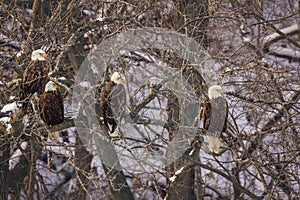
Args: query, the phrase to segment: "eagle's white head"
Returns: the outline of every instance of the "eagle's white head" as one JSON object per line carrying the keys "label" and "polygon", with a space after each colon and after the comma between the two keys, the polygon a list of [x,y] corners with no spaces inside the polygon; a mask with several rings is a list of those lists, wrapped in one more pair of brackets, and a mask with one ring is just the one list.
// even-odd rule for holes
{"label": "eagle's white head", "polygon": [[126,84],[126,80],[125,76],[121,74],[118,72],[114,72],[111,77],[111,81],[118,85],[119,84],[124,84],[124,85]]}
{"label": "eagle's white head", "polygon": [[45,61],[47,57],[47,55],[44,50],[40,49],[36,49],[38,50],[34,50],[31,55],[31,60],[33,61],[37,60],[41,61]]}
{"label": "eagle's white head", "polygon": [[59,86],[52,81],[50,81],[46,84],[45,88],[45,92],[56,91],[58,87]]}
{"label": "eagle's white head", "polygon": [[212,85],[214,86],[210,86],[208,90],[208,95],[209,99],[212,99],[220,97],[224,94],[224,92],[220,85]]}

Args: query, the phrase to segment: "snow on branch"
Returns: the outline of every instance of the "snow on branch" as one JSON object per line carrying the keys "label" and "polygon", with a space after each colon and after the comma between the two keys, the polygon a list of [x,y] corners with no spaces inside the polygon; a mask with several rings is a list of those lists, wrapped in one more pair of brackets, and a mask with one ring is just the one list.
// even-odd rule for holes
{"label": "snow on branch", "polygon": [[281,47],[277,47],[271,50],[270,51],[271,54],[277,56],[277,57],[286,58],[291,60],[296,59],[296,60],[300,60],[300,51],[294,51],[296,50]]}
{"label": "snow on branch", "polygon": [[176,179],[178,175],[182,173],[184,169],[184,167],[182,167],[178,170],[177,170],[173,176],[169,178],[169,179],[171,183],[175,182]]}
{"label": "snow on branch", "polygon": [[[263,40],[263,44],[265,47],[268,46],[273,43],[284,38],[285,37],[281,34],[277,33],[273,33],[273,34],[266,36]],[[298,24],[294,24],[296,25],[293,25],[289,27],[278,30],[286,36],[290,36],[295,34],[300,33],[300,26]]]}
{"label": "snow on branch", "polygon": [[12,103],[10,103],[3,106],[0,112],[4,113],[15,112],[21,105],[20,103],[14,102]]}
{"label": "snow on branch", "polygon": [[25,141],[26,142],[22,142],[20,146],[21,147],[17,149],[12,155],[9,160],[9,169],[10,171],[14,169],[19,162],[20,161],[20,157],[23,155],[23,151],[27,148],[28,143]]}

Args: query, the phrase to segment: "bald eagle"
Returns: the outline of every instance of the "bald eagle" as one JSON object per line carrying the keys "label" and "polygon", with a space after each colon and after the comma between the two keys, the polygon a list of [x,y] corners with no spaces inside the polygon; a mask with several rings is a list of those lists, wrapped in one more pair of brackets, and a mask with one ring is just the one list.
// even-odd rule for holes
{"label": "bald eagle", "polygon": [[21,94],[21,100],[23,100],[32,95],[36,92],[41,93],[42,93],[46,84],[48,80],[48,76],[49,68],[46,62],[47,55],[46,54],[43,50],[39,49],[33,51],[31,57],[31,61],[25,69],[23,74],[21,86],[22,93]]}
{"label": "bald eagle", "polygon": [[57,91],[58,85],[53,82],[54,81],[49,81],[46,85],[43,93],[39,95],[39,107],[40,115],[41,119],[45,122],[46,125],[51,126],[59,124],[63,122],[64,120],[64,110],[63,99],[58,89]]}
{"label": "bald eagle", "polygon": [[207,129],[207,134],[208,146],[211,151],[218,151],[220,148],[220,135],[221,133],[226,131],[227,127],[228,106],[226,100],[223,96],[224,92],[221,87],[222,86],[216,85],[212,85],[214,86],[209,87],[208,92],[209,101],[205,102],[202,106],[202,112],[201,117],[203,121],[203,127],[206,131]]}
{"label": "bald eagle", "polygon": [[112,101],[113,97],[114,99],[113,93],[117,86],[121,84],[126,84],[126,77],[118,72],[114,72],[109,81],[101,88],[100,93],[100,97],[99,104],[100,108],[99,109],[99,113],[100,121],[104,124],[108,131],[110,137],[118,137],[120,134],[119,128],[118,128],[116,119],[114,117],[114,112],[112,111],[116,111],[111,107],[113,106]]}

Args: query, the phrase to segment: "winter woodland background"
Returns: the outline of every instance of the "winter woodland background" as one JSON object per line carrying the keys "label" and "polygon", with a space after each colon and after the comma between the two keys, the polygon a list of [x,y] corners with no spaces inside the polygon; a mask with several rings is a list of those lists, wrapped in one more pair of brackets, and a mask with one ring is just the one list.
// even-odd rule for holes
{"label": "winter woodland background", "polygon": [[[0,102],[1,114],[0,139],[0,170],[1,174],[0,191],[1,199],[165,199],[298,199],[300,195],[300,104],[300,65],[300,2],[295,0],[258,0],[254,1],[238,0],[169,0],[149,1],[55,0],[51,1],[31,0],[1,0],[0,5],[0,59]],[[121,126],[125,136],[114,142],[115,146],[99,157],[93,150],[85,148],[77,133],[73,120],[78,115],[72,104],[72,89],[74,85],[74,79],[83,61],[94,45],[126,30],[144,27],[158,27],[173,30],[187,35],[202,44],[218,64],[223,86],[229,106],[229,116],[230,130],[222,137],[222,151],[216,154],[205,151],[205,137],[201,131],[196,137],[183,140],[190,148],[175,162],[164,168],[159,168],[150,161],[158,154],[165,154],[164,146],[169,143],[180,129],[176,126],[180,120],[180,109],[174,91],[162,87],[152,92],[160,76],[151,74],[151,70],[155,63],[164,63],[169,67],[179,71],[189,80],[197,97],[204,100],[207,95],[207,86],[196,66],[188,66],[189,63],[170,52],[152,48],[122,56],[107,68],[109,74],[114,71],[125,73],[129,83],[136,79],[143,80],[143,84],[130,86],[129,99],[126,106],[130,111],[138,105],[142,105],[138,116],[152,120],[140,121],[134,128],[125,123]],[[24,114],[19,107],[20,80],[24,69],[29,62],[32,49],[44,48],[48,55],[48,61],[53,71],[50,75],[67,87],[62,88],[65,104],[65,123],[52,127],[45,127],[40,123],[40,119],[31,113]],[[101,163],[104,158],[118,156],[120,163],[123,167],[122,171],[111,169]],[[60,139],[56,142],[48,138],[49,132],[60,131]],[[141,170],[130,159],[131,154],[143,160]],[[134,72],[140,68],[149,69],[149,73],[139,73],[140,77],[136,77]],[[82,83],[82,87],[89,87],[89,83]],[[146,160],[143,155],[149,156]]]}

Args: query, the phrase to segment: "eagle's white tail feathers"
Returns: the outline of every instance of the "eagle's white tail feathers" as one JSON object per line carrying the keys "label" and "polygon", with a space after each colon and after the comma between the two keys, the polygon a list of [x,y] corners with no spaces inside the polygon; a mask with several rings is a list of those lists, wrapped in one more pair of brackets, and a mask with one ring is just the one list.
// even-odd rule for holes
{"label": "eagle's white tail feathers", "polygon": [[214,135],[207,135],[208,146],[210,150],[210,151],[215,152],[213,151],[218,151],[220,148],[221,142],[219,137]]}

